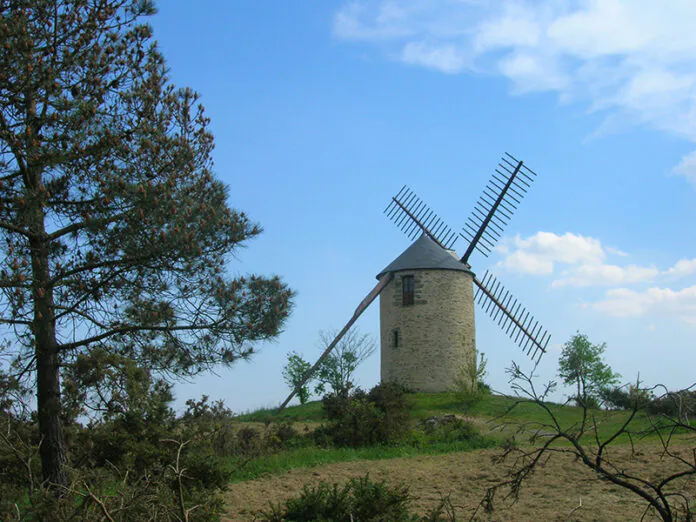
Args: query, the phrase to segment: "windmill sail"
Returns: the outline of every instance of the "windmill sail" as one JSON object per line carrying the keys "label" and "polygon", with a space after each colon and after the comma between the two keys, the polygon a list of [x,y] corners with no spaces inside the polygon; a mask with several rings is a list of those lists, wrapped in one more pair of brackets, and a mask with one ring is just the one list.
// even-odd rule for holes
{"label": "windmill sail", "polygon": [[469,241],[469,245],[461,260],[465,264],[475,249],[487,257],[499,239],[505,227],[536,176],[534,172],[525,166],[522,161],[516,159],[506,152],[488,183],[466,223],[461,235]]}
{"label": "windmill sail", "polygon": [[501,328],[529,356],[534,360],[538,362],[545,351],[551,336],[519,302],[504,287],[494,276],[486,272],[482,281],[474,276],[474,282],[478,288],[474,298],[484,310]]}
{"label": "windmill sail", "polygon": [[[470,242],[460,262],[468,266],[469,258],[475,249],[487,257],[501,236],[507,224],[536,177],[536,173],[510,154],[505,153],[488,183],[460,235]],[[545,352],[551,336],[519,302],[503,286],[496,278],[486,272],[483,279],[472,278],[478,288],[474,298],[484,310],[532,359],[538,361]],[[451,248],[458,238],[410,189],[404,186],[392,200],[385,212],[413,241],[422,231],[443,248]]]}
{"label": "windmill sail", "polygon": [[457,234],[447,227],[441,219],[425,205],[415,193],[405,186],[395,196],[384,212],[412,241],[423,232],[444,249],[450,249],[457,240]]}

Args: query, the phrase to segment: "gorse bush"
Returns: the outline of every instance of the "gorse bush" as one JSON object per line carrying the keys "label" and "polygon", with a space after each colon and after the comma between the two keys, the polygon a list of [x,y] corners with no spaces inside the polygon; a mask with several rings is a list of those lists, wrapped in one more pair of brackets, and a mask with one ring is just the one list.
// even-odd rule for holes
{"label": "gorse bush", "polygon": [[409,415],[410,405],[404,388],[396,384],[388,383],[376,386],[368,394],[358,388],[350,392],[343,392],[326,396],[322,402],[328,423],[315,431],[314,435],[316,442],[342,447],[355,447],[395,443],[403,439],[409,431]]}
{"label": "gorse bush", "polygon": [[[169,385],[155,378],[148,371],[133,371],[121,374],[119,385],[109,389],[103,388],[106,379],[92,379],[92,374],[84,373],[98,392],[93,394],[88,386],[81,386],[82,394],[79,401],[69,394],[64,399],[76,405],[88,403],[95,407],[86,427],[66,419],[66,439],[68,443],[68,482],[53,491],[42,488],[39,454],[39,430],[32,416],[20,417],[6,405],[0,416],[3,431],[0,446],[0,519],[79,521],[111,519],[116,521],[175,520],[205,521],[218,519],[222,508],[221,493],[229,482],[231,473],[225,469],[215,450],[215,434],[212,417],[230,416],[221,403],[206,409],[206,398],[197,404],[194,415],[191,411],[177,419],[170,405],[173,399]],[[80,412],[76,406],[67,411]]]}
{"label": "gorse bush", "polygon": [[268,426],[264,435],[264,446],[267,451],[279,451],[288,448],[301,446],[306,444],[305,440],[289,422],[271,424]]}
{"label": "gorse bush", "polygon": [[[60,496],[38,486],[29,489],[25,478],[17,483],[8,483],[5,475],[0,485],[0,520],[49,520],[59,522],[86,522],[96,520],[111,520],[118,522],[161,521],[165,522],[185,520],[201,522],[219,520],[223,505],[220,493],[229,481],[229,474],[220,468],[213,455],[200,447],[190,449],[175,441],[161,441],[161,460],[155,462],[145,471],[137,473],[132,470],[108,465],[101,467],[70,468],[71,483],[59,490]],[[184,517],[182,512],[188,512],[189,516]]]}
{"label": "gorse bush", "polygon": [[642,409],[649,405],[650,402],[654,400],[654,396],[650,390],[643,389],[638,386],[629,385],[628,387],[624,386],[620,387],[607,388],[600,390],[600,398],[604,405],[610,409],[631,410],[635,408]]}
{"label": "gorse bush", "polygon": [[399,384],[387,382],[379,384],[370,390],[368,398],[380,412],[380,420],[378,424],[377,435],[381,443],[389,443],[396,442],[403,439],[407,434],[410,428],[410,417],[411,401],[408,396],[406,388]]}
{"label": "gorse bush", "polygon": [[408,505],[412,498],[406,486],[388,486],[385,481],[374,483],[366,476],[358,479],[352,479],[341,488],[336,484],[330,485],[324,482],[314,486],[306,485],[297,498],[291,498],[282,504],[272,505],[269,511],[263,512],[260,519],[269,522],[304,522],[308,521],[343,522],[405,522],[454,520],[453,517],[442,518],[443,506],[439,506],[424,518],[409,512]]}
{"label": "gorse bush", "polygon": [[659,397],[655,398],[646,405],[646,410],[649,414],[656,415],[664,415],[683,422],[687,422],[691,419],[696,418],[696,390],[682,390],[674,392],[668,392]]}
{"label": "gorse bush", "polygon": [[471,422],[458,418],[454,415],[449,414],[441,416],[436,416],[425,419],[411,430],[408,437],[408,444],[418,448],[431,446],[435,444],[456,444],[459,449],[475,449],[491,447],[498,443],[493,439],[482,435],[477,427]]}
{"label": "gorse bush", "polygon": [[236,434],[237,444],[237,450],[236,452],[238,456],[254,456],[259,455],[262,451],[263,442],[260,431],[252,427],[246,427],[246,426],[239,429]]}

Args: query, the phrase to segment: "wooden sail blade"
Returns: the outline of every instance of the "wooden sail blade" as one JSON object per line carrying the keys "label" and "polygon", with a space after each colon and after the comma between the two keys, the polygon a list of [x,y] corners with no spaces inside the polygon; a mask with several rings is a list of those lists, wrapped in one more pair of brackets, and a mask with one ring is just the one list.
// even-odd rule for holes
{"label": "wooden sail blade", "polygon": [[461,234],[463,238],[469,241],[469,245],[461,259],[462,263],[466,263],[475,249],[487,257],[499,239],[502,233],[536,176],[534,172],[525,166],[523,162],[505,153],[478,201]]}
{"label": "wooden sail blade", "polygon": [[359,304],[351,318],[324,351],[312,367],[307,371],[302,380],[292,391],[276,412],[276,416],[280,414],[287,405],[317,370],[323,361],[329,354],[362,314],[389,283],[393,277],[393,273],[386,273],[381,277],[376,285]]}
{"label": "wooden sail blade", "polygon": [[487,272],[481,281],[474,276],[474,282],[478,287],[474,299],[484,310],[502,329],[533,360],[538,362],[545,351],[551,336],[535,319],[504,287],[495,277]]}
{"label": "wooden sail blade", "polygon": [[445,225],[443,221],[423,203],[417,195],[405,185],[394,198],[384,211],[393,222],[412,240],[416,239],[423,232],[444,249],[451,249],[457,239],[458,235]]}

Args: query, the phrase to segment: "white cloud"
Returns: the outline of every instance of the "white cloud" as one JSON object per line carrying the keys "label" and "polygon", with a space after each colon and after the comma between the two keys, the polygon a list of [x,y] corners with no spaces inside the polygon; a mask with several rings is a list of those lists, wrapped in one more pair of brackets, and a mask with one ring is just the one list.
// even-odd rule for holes
{"label": "white cloud", "polygon": [[514,82],[517,92],[524,92],[554,90],[562,91],[571,80],[555,68],[551,58],[528,52],[515,52],[501,59],[498,64],[498,70],[505,76]]}
{"label": "white cloud", "polygon": [[445,46],[440,45],[434,46],[429,45],[423,42],[410,42],[403,48],[401,57],[403,61],[410,64],[419,65],[438,70],[442,72],[451,74],[459,72],[468,65],[468,59],[463,54],[460,49],[453,45]]}
{"label": "white cloud", "polygon": [[692,183],[696,185],[696,151],[695,151],[683,157],[681,161],[673,170],[676,174],[683,176]]}
{"label": "white cloud", "polygon": [[567,273],[565,277],[552,282],[552,287],[575,286],[575,287],[598,286],[617,286],[627,284],[632,284],[652,281],[660,273],[658,269],[654,267],[643,267],[635,265],[623,266],[601,264],[595,265],[588,264],[577,267]]}
{"label": "white cloud", "polygon": [[[385,1],[383,6],[376,5],[372,6],[364,2],[351,2],[338,12],[334,17],[333,30],[335,36],[344,39],[370,41],[389,40],[408,37],[418,32],[418,28],[413,28],[404,13],[398,16]],[[363,19],[374,18],[376,23],[372,25],[363,23]]]}
{"label": "white cloud", "polygon": [[690,260],[686,259],[679,260],[675,265],[664,272],[664,274],[670,276],[678,278],[688,276],[696,273],[696,258]]}
{"label": "white cloud", "polygon": [[488,51],[508,47],[536,47],[542,39],[542,27],[534,12],[527,9],[522,5],[512,2],[507,2],[502,13],[497,16],[484,20],[477,25],[473,35],[473,46],[478,55]]}
{"label": "white cloud", "polygon": [[504,257],[496,266],[506,271],[533,275],[558,275],[551,285],[555,288],[567,287],[618,286],[652,282],[661,277],[668,277],[673,280],[696,274],[696,258],[679,260],[675,265],[665,270],[661,270],[654,266],[642,266],[634,264],[622,265],[606,263],[607,256],[627,257],[628,254],[616,248],[603,246],[598,239],[571,233],[560,235],[543,231],[526,238],[518,237],[504,239],[495,250]]}
{"label": "white cloud", "polygon": [[[602,110],[612,126],[618,120],[646,125],[696,142],[696,32],[693,28],[696,17],[696,2],[689,0],[559,0],[552,2],[513,0],[502,2],[435,0],[364,0],[347,3],[334,16],[334,33],[338,38],[376,43],[390,55],[410,65],[427,67],[450,74],[473,69],[499,74],[509,79],[517,92],[556,91],[563,100],[585,101],[592,110]],[[685,157],[675,171],[696,183],[696,151]]]}
{"label": "white cloud", "polygon": [[509,255],[497,265],[509,271],[533,275],[541,275],[553,273],[554,268],[554,264],[553,260],[521,250],[517,250]]}
{"label": "white cloud", "polygon": [[604,314],[617,317],[674,317],[696,325],[696,285],[679,290],[674,290],[667,288],[650,288],[644,291],[635,291],[623,288],[619,289],[614,289],[607,291],[604,299],[586,306]]}
{"label": "white cloud", "polygon": [[555,264],[577,264],[584,263],[597,264],[602,262],[606,255],[599,240],[570,233],[559,236],[553,233],[540,231],[532,236],[524,239],[519,236],[504,242],[499,250],[506,251],[507,255],[497,266],[513,272],[533,274],[553,274]]}
{"label": "white cloud", "polygon": [[607,253],[615,255],[622,257],[627,257],[630,255],[629,254],[620,250],[616,248],[607,246],[608,247],[604,247],[607,252]]}

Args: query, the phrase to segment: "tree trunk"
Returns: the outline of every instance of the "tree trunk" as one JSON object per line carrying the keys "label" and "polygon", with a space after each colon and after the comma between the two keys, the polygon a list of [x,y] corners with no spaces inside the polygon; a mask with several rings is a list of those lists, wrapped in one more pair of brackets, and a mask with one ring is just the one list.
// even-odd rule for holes
{"label": "tree trunk", "polygon": [[50,240],[46,231],[46,217],[44,209],[47,201],[47,191],[43,184],[43,166],[32,162],[41,155],[35,144],[42,142],[39,136],[41,124],[37,116],[36,104],[31,92],[25,92],[26,112],[26,125],[25,142],[31,146],[24,156],[16,156],[24,181],[26,193],[26,205],[20,213],[27,224],[30,232],[28,238],[32,271],[31,286],[33,305],[33,328],[36,365],[38,419],[40,439],[40,453],[44,485],[59,491],[61,486],[68,487],[69,479],[66,467],[66,444],[61,419],[60,380],[59,376],[60,360],[56,336],[53,291],[51,280],[49,257]]}
{"label": "tree trunk", "polygon": [[[68,486],[68,476],[66,468],[66,446],[60,414],[61,413],[58,347],[55,332],[55,321],[53,309],[53,289],[47,286],[50,279],[48,249],[45,232],[42,230],[41,237],[30,241],[33,273],[33,283],[35,350],[37,369],[37,401],[39,429],[41,439],[40,452],[44,484],[50,487]],[[41,216],[41,230],[43,227],[43,216]]]}

